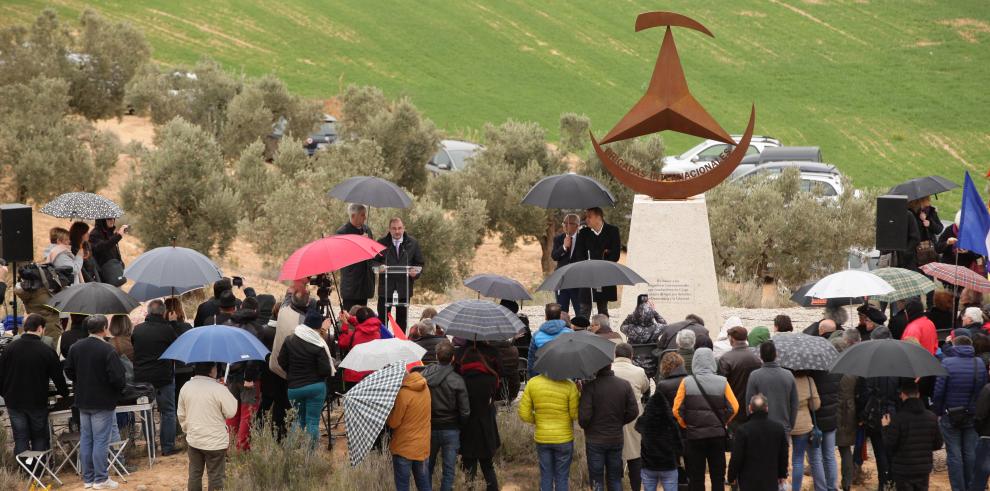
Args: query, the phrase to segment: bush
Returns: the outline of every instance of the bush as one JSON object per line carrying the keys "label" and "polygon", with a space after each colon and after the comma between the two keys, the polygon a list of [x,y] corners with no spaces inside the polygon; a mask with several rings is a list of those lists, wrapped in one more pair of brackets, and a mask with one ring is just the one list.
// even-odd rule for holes
{"label": "bush", "polygon": [[[312,449],[310,435],[293,424],[281,442],[276,439],[270,422],[264,426],[251,428],[251,450],[246,452],[234,452],[229,456],[230,462],[227,468],[226,488],[247,491],[293,490],[310,489],[327,489],[327,482],[334,482],[335,475],[331,458],[322,448]],[[328,489],[346,489],[352,486],[332,487]]]}
{"label": "bush", "polygon": [[874,242],[875,192],[868,192],[856,197],[849,182],[845,183],[845,193],[835,201],[800,190],[800,176],[796,169],[790,169],[776,178],[761,179],[741,184],[725,183],[707,193],[709,216],[717,273],[735,282],[774,282],[792,288],[805,282],[845,268],[849,247],[872,247]]}
{"label": "bush", "polygon": [[318,120],[320,113],[318,103],[304,100],[290,94],[282,81],[271,75],[266,75],[260,79],[249,82],[242,91],[231,99],[226,111],[225,121],[220,138],[225,156],[236,157],[250,142],[260,138],[269,138],[273,133],[273,125],[283,117],[287,124],[281,137],[287,145],[301,146],[297,140],[286,140],[288,134],[306,138],[313,129]]}
{"label": "bush", "polygon": [[560,118],[560,147],[561,152],[566,153],[577,152],[588,147],[589,140],[590,118],[585,115],[579,115],[575,113],[563,113]]}
{"label": "bush", "polygon": [[272,186],[271,176],[264,158],[265,146],[261,141],[255,141],[244,150],[237,161],[234,175],[240,201],[241,216],[251,222],[257,218]]}
{"label": "bush", "polygon": [[149,248],[167,245],[175,239],[177,244],[210,254],[216,246],[218,254],[223,255],[235,235],[239,212],[239,198],[226,172],[219,147],[213,138],[201,128],[178,117],[159,129],[155,137],[155,150],[145,152],[141,157],[141,173],[132,173],[122,190],[123,204],[135,218],[133,231]]}

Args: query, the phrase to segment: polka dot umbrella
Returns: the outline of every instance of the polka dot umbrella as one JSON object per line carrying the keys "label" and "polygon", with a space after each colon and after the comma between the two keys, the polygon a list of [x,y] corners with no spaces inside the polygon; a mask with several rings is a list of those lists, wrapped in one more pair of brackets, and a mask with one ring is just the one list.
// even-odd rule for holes
{"label": "polka dot umbrella", "polygon": [[115,202],[96,194],[87,192],[71,192],[60,195],[44,205],[40,211],[45,214],[59,218],[95,220],[96,219],[119,218],[125,213]]}

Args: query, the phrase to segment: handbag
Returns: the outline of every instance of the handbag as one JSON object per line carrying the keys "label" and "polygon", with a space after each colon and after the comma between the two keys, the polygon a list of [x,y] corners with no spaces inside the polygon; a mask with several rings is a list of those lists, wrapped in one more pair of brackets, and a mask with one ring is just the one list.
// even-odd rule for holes
{"label": "handbag", "polygon": [[916,248],[916,259],[919,266],[927,264],[936,261],[937,257],[937,254],[931,240],[921,240]]}
{"label": "handbag", "polygon": [[722,416],[722,414],[713,407],[709,399],[707,394],[700,383],[694,375],[691,376],[702,395],[707,405],[718,418],[725,433],[725,442],[727,449],[730,449],[733,442],[733,434],[729,432],[725,421]]}
{"label": "handbag", "polygon": [[118,287],[122,285],[127,281],[123,274],[124,270],[124,263],[119,259],[114,258],[108,260],[100,266],[100,276],[103,282]]}
{"label": "handbag", "polygon": [[[974,421],[974,416],[969,410],[969,406],[947,408],[946,414],[952,427],[959,429],[972,426]],[[979,369],[979,362],[974,357],[973,382],[972,387],[974,391],[971,397],[971,403],[980,390],[977,386],[977,373]]]}
{"label": "handbag", "polygon": [[[815,413],[811,410],[810,403],[810,397],[809,400],[808,410],[812,420],[813,426],[810,434],[809,435],[808,443],[811,448],[821,448],[823,437],[822,431],[818,428]],[[809,390],[809,398],[811,393],[811,380],[809,376],[808,380]]]}

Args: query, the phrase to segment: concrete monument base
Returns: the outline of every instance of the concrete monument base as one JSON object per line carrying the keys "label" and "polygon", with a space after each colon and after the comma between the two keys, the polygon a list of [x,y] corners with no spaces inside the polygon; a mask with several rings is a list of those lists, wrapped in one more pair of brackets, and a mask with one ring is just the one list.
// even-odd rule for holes
{"label": "concrete monument base", "polygon": [[663,317],[670,323],[681,321],[689,314],[696,314],[703,319],[714,340],[723,322],[721,315],[707,207],[704,195],[681,201],[658,201],[644,195],[635,195],[632,209],[631,224],[627,246],[626,264],[650,283],[622,287],[621,302],[617,324],[635,309],[637,295],[647,293]]}

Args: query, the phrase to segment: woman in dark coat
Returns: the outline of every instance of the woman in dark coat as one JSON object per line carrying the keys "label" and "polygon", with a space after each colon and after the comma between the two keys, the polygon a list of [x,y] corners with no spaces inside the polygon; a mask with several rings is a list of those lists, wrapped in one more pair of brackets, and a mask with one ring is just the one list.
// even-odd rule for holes
{"label": "woman in dark coat", "polygon": [[487,362],[484,356],[475,348],[467,348],[460,364],[460,372],[467,389],[470,408],[470,416],[460,431],[460,450],[462,457],[462,463],[470,481],[475,479],[479,462],[486,482],[486,490],[497,491],[499,488],[493,462],[494,453],[501,444],[497,426],[494,402],[498,389],[499,380],[496,372]]}
{"label": "woman in dark coat", "polygon": [[655,491],[660,483],[664,489],[669,489],[672,484],[675,488],[678,481],[678,468],[679,458],[682,453],[682,445],[679,428],[674,419],[668,400],[662,391],[658,391],[649,399],[642,416],[635,422],[635,428],[643,437],[641,442],[642,476],[645,491]]}
{"label": "woman in dark coat", "polygon": [[[122,238],[122,234],[127,232],[129,227],[125,225],[118,231],[116,227],[115,219],[96,219],[94,228],[90,231],[89,240],[95,262],[102,275],[102,269],[105,264],[111,260],[123,261],[118,245]],[[112,278],[100,278],[104,282],[112,282]]]}
{"label": "woman in dark coat", "polygon": [[[667,324],[663,317],[657,312],[652,304],[645,295],[640,295],[637,306],[632,314],[627,317],[620,327],[620,331],[627,336],[627,342],[632,345],[639,345],[646,344],[655,345]],[[657,373],[657,357],[649,353],[634,355],[633,363],[645,370],[648,377],[653,378]]]}

